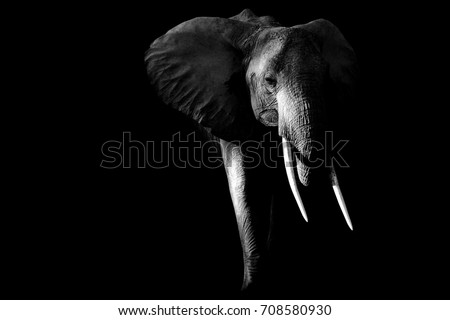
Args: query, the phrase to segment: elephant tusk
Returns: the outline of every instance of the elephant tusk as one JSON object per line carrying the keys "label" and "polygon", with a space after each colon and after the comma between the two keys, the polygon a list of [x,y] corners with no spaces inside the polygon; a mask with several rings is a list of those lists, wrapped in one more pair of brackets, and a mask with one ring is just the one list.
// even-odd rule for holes
{"label": "elephant tusk", "polygon": [[332,167],[331,170],[331,175],[332,187],[342,212],[347,223],[350,229],[353,230],[352,222],[351,221],[345,202],[340,188],[338,183],[337,176],[335,172],[334,167]]}
{"label": "elephant tusk", "polygon": [[300,195],[296,182],[295,178],[295,174],[293,164],[293,154],[291,144],[283,136],[282,140],[283,148],[283,153],[286,170],[288,178],[289,184],[300,210],[302,215],[306,222],[308,222],[308,218],[302,201]]}

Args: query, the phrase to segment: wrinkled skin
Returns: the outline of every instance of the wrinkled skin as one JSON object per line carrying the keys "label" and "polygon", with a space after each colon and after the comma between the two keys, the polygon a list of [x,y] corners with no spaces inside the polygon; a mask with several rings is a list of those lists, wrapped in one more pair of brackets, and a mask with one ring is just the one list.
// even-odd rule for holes
{"label": "wrinkled skin", "polygon": [[[325,82],[327,70],[327,65],[314,41],[312,34],[302,29],[276,28],[263,31],[259,37],[261,43],[255,51],[246,72],[246,79],[250,89],[253,110],[256,118],[267,126],[278,126],[279,135],[289,140],[305,159],[310,159],[312,150],[311,140],[318,141],[323,137],[324,121],[324,110]],[[308,185],[309,181],[310,171],[307,166],[300,166],[298,174],[303,185]]]}
{"label": "wrinkled skin", "polygon": [[[289,183],[302,213],[307,219],[298,190],[299,185],[308,186],[318,170],[311,169],[310,164],[317,158],[314,142],[322,142],[329,121],[326,117],[327,110],[333,106],[333,101],[344,102],[352,97],[357,73],[356,61],[353,50],[336,27],[326,20],[318,20],[291,28],[281,27],[272,17],[257,17],[248,9],[230,19],[214,18],[197,18],[181,24],[153,42],[146,54],[147,70],[152,84],[163,101],[199,123],[220,141],[226,171],[242,244],[244,263],[243,291],[257,291],[264,275],[271,228],[271,210],[277,188],[277,170],[286,170],[283,183]],[[284,159],[287,167],[269,168],[263,163],[251,169],[244,159],[248,152],[241,142],[252,140],[261,141],[265,133],[274,131],[284,142]],[[328,173],[334,188],[339,184],[333,170]],[[255,151],[262,154],[262,146]],[[347,210],[340,204],[345,216]],[[335,191],[339,199],[340,191]]]}

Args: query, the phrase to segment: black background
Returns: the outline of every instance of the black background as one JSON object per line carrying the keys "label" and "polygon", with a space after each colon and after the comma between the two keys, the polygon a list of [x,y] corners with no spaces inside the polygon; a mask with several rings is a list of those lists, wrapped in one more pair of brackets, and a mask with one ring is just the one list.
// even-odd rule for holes
{"label": "black background", "polygon": [[319,18],[328,19],[339,28],[353,47],[360,63],[361,77],[359,103],[341,117],[346,127],[341,137],[350,140],[344,154],[351,167],[343,171],[341,183],[354,226],[353,233],[348,229],[330,190],[328,195],[312,198],[308,211],[310,222],[306,224],[291,203],[286,205],[286,212],[280,223],[272,266],[271,289],[266,298],[311,299],[448,299],[448,233],[444,218],[447,210],[436,207],[438,194],[431,191],[437,186],[428,179],[440,176],[424,144],[431,138],[417,124],[419,111],[424,108],[418,76],[427,67],[417,62],[421,54],[418,48],[431,42],[423,26],[426,13],[420,7],[394,8],[384,4],[328,4],[320,2],[295,6],[287,2],[277,2],[276,8],[269,4],[213,3],[204,4],[161,2],[137,8],[121,5],[87,8],[69,22],[73,29],[63,37],[73,40],[67,49],[56,52],[62,71],[70,79],[61,81],[55,94],[58,106],[41,115],[28,136],[33,141],[33,132],[45,133],[33,144],[34,162],[26,175],[18,172],[18,183],[11,188],[18,191],[10,223],[4,225],[4,294],[9,298],[78,299],[192,299],[239,298],[242,267],[240,245],[224,169],[137,168],[108,170],[100,168],[102,144],[109,140],[121,140],[123,132],[131,132],[132,138],[143,142],[168,140],[178,131],[186,135],[193,129],[185,118],[160,104],[149,87],[143,60],[144,52],[153,40],[181,22],[199,16],[231,17],[248,7],[258,15],[272,15],[285,26],[300,24]]}

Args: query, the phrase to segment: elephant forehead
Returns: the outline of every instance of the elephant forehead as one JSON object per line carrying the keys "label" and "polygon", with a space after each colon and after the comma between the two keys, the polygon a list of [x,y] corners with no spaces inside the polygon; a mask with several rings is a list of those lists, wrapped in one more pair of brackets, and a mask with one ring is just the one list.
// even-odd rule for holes
{"label": "elephant forehead", "polygon": [[270,65],[273,65],[278,54],[282,49],[282,42],[270,42],[256,55],[251,60],[249,64],[248,70],[252,73],[260,74],[264,72],[268,69]]}
{"label": "elephant forehead", "polygon": [[275,71],[279,71],[287,65],[291,66],[299,64],[312,57],[321,56],[313,34],[306,30],[301,29],[281,28],[274,28],[266,31],[260,36],[257,47],[249,64],[249,69],[256,74],[262,73],[270,67]]}
{"label": "elephant forehead", "polygon": [[318,45],[317,37],[309,31],[301,29],[289,29],[285,38],[283,45],[282,50],[280,50],[279,55],[282,55],[286,58],[296,58],[310,56],[320,55],[320,49]]}

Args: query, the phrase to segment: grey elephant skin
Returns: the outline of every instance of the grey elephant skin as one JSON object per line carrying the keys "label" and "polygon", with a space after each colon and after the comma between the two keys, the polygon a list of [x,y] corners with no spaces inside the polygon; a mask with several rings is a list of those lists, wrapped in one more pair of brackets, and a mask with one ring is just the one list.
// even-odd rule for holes
{"label": "grey elephant skin", "polygon": [[[200,17],[184,22],[170,30],[152,43],[145,56],[146,67],[151,84],[162,101],[167,105],[181,112],[205,129],[220,143],[241,242],[244,266],[242,290],[247,293],[257,293],[263,286],[269,256],[273,220],[277,213],[277,203],[282,203],[287,197],[282,185],[288,185],[304,219],[308,218],[302,194],[304,190],[317,183],[329,185],[334,191],[348,226],[353,229],[337,178],[334,166],[314,168],[312,164],[320,155],[314,143],[324,144],[325,131],[333,127],[332,113],[339,112],[338,108],[354,98],[358,74],[358,70],[355,53],[338,28],[329,21],[321,19],[291,27],[283,27],[274,19],[268,16],[258,17],[247,9],[232,18]],[[249,164],[246,158],[250,152],[244,145],[248,141],[262,141],[268,133],[281,144],[284,162],[274,168],[268,166],[263,162],[257,166]],[[264,146],[251,150],[262,155]]]}

